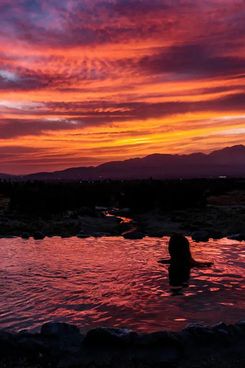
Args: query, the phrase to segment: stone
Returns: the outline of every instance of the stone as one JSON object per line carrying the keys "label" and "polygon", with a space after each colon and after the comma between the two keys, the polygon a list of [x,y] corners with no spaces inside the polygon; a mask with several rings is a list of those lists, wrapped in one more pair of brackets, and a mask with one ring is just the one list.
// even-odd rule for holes
{"label": "stone", "polygon": [[14,336],[12,334],[5,331],[0,330],[0,355],[2,355],[2,356],[15,351],[17,346],[16,343]]}
{"label": "stone", "polygon": [[216,340],[223,343],[229,343],[231,340],[233,335],[230,327],[224,323],[222,322],[221,322],[211,326],[212,331],[215,333]]}
{"label": "stone", "polygon": [[160,331],[156,332],[138,335],[135,342],[137,345],[150,347],[151,346],[155,346],[153,347],[160,346],[166,346],[181,347],[181,342],[177,334],[172,332],[166,331]]}
{"label": "stone", "polygon": [[84,343],[86,344],[93,345],[118,345],[132,344],[135,339],[137,335],[137,333],[128,329],[110,328],[99,327],[88,331],[84,339]]}
{"label": "stone", "polygon": [[214,239],[215,240],[221,239],[225,236],[224,235],[221,231],[215,230],[211,230],[210,233],[210,238]]}
{"label": "stone", "polygon": [[48,341],[44,340],[40,335],[35,336],[25,334],[24,336],[19,335],[17,339],[18,346],[21,352],[25,352],[29,354],[30,355],[37,355],[41,353],[45,353],[49,352],[52,348],[52,344]]}
{"label": "stone", "polygon": [[238,328],[241,333],[245,335],[245,320],[243,321],[244,320],[237,322],[234,326]]}
{"label": "stone", "polygon": [[29,239],[30,235],[29,233],[25,232],[24,231],[21,235],[22,238],[25,239]]}
{"label": "stone", "polygon": [[147,235],[151,237],[161,238],[167,234],[163,231],[148,231]]}
{"label": "stone", "polygon": [[[176,363],[182,356],[182,354],[179,350],[174,347],[166,346],[168,347],[160,347],[148,349],[149,348],[142,349],[135,354],[134,362],[135,361],[140,362],[142,363],[142,367],[153,367],[151,368],[160,367],[172,367],[172,363]],[[136,367],[140,366],[137,363]]]}
{"label": "stone", "polygon": [[80,333],[80,331],[78,327],[67,323],[57,323],[49,322],[42,325],[41,330],[41,335],[45,336],[54,337],[66,335],[79,335]]}
{"label": "stone", "polygon": [[41,240],[45,238],[45,235],[41,232],[34,232],[33,234],[33,238],[36,240]]}
{"label": "stone", "polygon": [[83,239],[81,238],[86,238],[90,237],[90,235],[86,233],[79,233],[76,235],[77,237]]}
{"label": "stone", "polygon": [[191,234],[193,241],[200,242],[198,241],[202,242],[205,242],[209,240],[209,236],[210,237],[208,232],[203,230],[201,231],[196,231]]}
{"label": "stone", "polygon": [[143,239],[145,235],[146,234],[144,234],[141,232],[134,230],[136,231],[129,231],[122,234],[125,239],[133,239],[131,240]]}
{"label": "stone", "polygon": [[199,324],[189,324],[184,330],[183,328],[183,333],[187,333],[190,339],[191,340],[195,343],[212,343],[213,339],[215,336],[213,329],[207,326]]}
{"label": "stone", "polygon": [[91,236],[96,237],[110,236],[111,234],[107,232],[102,232],[96,231],[98,232],[93,232],[91,235]]}
{"label": "stone", "polygon": [[228,235],[228,239],[234,240],[241,241],[245,240],[245,234],[239,233],[237,234],[233,234],[229,236]]}

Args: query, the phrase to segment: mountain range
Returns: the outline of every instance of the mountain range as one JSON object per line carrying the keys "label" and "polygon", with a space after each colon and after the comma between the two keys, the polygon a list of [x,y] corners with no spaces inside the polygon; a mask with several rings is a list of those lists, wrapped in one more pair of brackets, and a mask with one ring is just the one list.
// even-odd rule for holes
{"label": "mountain range", "polygon": [[200,153],[194,153],[185,155],[173,154],[152,154],[142,158],[135,158],[122,161],[114,161],[102,164],[98,166],[82,167],[70,168],[65,170],[52,172],[43,172],[20,176],[12,176],[5,174],[0,174],[0,179],[31,180],[92,180],[115,179],[145,179],[149,178],[164,179],[189,178],[199,178],[224,176],[231,177],[245,177],[245,145],[236,145],[231,147],[227,147],[223,149],[214,151],[208,154]]}

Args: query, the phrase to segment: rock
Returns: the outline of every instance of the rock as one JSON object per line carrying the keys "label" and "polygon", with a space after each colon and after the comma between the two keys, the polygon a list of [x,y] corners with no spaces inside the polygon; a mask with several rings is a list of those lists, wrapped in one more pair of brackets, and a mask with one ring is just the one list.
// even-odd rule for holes
{"label": "rock", "polygon": [[198,241],[202,242],[205,242],[209,240],[209,236],[210,237],[208,232],[203,230],[204,231],[197,231],[193,232],[191,236],[192,236],[193,241],[200,242]]}
{"label": "rock", "polygon": [[[90,357],[88,356],[84,357],[68,355],[69,356],[62,357],[59,361],[57,365],[57,368],[64,368],[85,367],[93,368],[95,367],[93,364],[93,357],[88,358]],[[101,364],[100,366],[102,366]]]}
{"label": "rock", "polygon": [[147,349],[149,348],[142,349],[135,354],[134,362],[135,360],[143,365],[133,365],[133,367],[153,367],[151,368],[160,367],[176,367],[176,365],[175,365],[183,355],[179,350],[174,347],[166,346],[162,346],[164,347],[153,348]]}
{"label": "rock", "polygon": [[55,323],[49,322],[41,326],[41,335],[46,336],[52,337],[56,337],[66,335],[76,335],[80,334],[80,332],[79,328],[73,325],[65,323]]}
{"label": "rock", "polygon": [[241,334],[245,335],[245,319],[244,321],[240,321],[234,325],[235,327],[239,329],[240,333],[243,333]]}
{"label": "rock", "polygon": [[91,234],[93,237],[97,237],[110,236],[111,234],[107,232],[94,232]]}
{"label": "rock", "polygon": [[214,331],[210,327],[198,324],[190,324],[182,331],[183,333],[183,337],[186,333],[189,338],[187,340],[191,341],[194,343],[203,343],[207,344],[212,343],[213,339],[215,336],[215,335]]}
{"label": "rock", "polygon": [[228,239],[234,240],[241,241],[245,240],[245,234],[239,233],[237,234],[233,234],[229,236],[228,235]]}
{"label": "rock", "polygon": [[228,325],[223,322],[219,322],[215,324],[210,327],[214,330],[227,330]]}
{"label": "rock", "polygon": [[47,353],[52,350],[53,346],[50,342],[45,340],[39,335],[36,335],[26,334],[24,335],[20,335],[17,337],[17,341],[18,347],[22,353],[25,352],[29,355],[38,355],[41,353]]}
{"label": "rock", "polygon": [[216,324],[211,327],[213,332],[215,333],[216,340],[223,343],[228,343],[231,341],[232,337],[232,332],[230,327],[224,323],[222,322]]}
{"label": "rock", "polygon": [[60,236],[62,238],[68,238],[72,236],[70,233],[66,232],[62,232],[58,235],[56,236]]}
{"label": "rock", "polygon": [[144,238],[145,234],[143,234],[143,233],[136,230],[132,230],[134,231],[128,231],[122,234],[125,239],[140,239]]}
{"label": "rock", "polygon": [[12,334],[5,331],[0,330],[0,356],[2,356],[10,353],[15,351],[17,346],[15,340],[14,336]]}
{"label": "rock", "polygon": [[213,240],[221,239],[225,236],[224,235],[221,231],[212,230],[211,232],[210,230],[210,238],[215,239]]}
{"label": "rock", "polygon": [[80,332],[80,330],[75,326],[65,323],[47,323],[42,326],[41,331],[41,338],[48,340],[53,354],[58,354],[62,353],[69,354],[75,354],[79,353],[81,349],[81,345],[83,341],[84,337]]}
{"label": "rock", "polygon": [[135,339],[136,339],[137,335],[137,333],[133,331],[127,329],[111,328],[107,328],[99,327],[88,331],[88,332],[84,339],[84,343],[90,345],[125,345],[132,344]]}
{"label": "rock", "polygon": [[41,240],[45,238],[45,235],[41,232],[34,232],[33,234],[33,238],[36,240]]}
{"label": "rock", "polygon": [[153,346],[155,347],[160,346],[168,346],[181,347],[181,342],[177,334],[172,332],[166,331],[158,331],[160,332],[156,332],[138,335],[136,339],[135,340],[135,344],[136,344],[140,346],[146,346],[148,347]]}
{"label": "rock", "polygon": [[166,234],[165,232],[161,231],[148,231],[147,234],[149,237],[153,237],[160,238],[164,237]]}
{"label": "rock", "polygon": [[30,235],[29,233],[25,232],[24,231],[21,235],[22,238],[25,239],[29,239]]}
{"label": "rock", "polygon": [[76,235],[77,237],[83,239],[81,238],[86,238],[90,237],[90,234],[81,232],[82,233],[79,233]]}

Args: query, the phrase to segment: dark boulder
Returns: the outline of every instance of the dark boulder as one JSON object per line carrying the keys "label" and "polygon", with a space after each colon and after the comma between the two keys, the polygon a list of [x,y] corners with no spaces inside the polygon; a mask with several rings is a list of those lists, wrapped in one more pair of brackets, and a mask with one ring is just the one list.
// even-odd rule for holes
{"label": "dark boulder", "polygon": [[215,230],[211,230],[210,233],[210,238],[214,239],[215,240],[221,239],[225,236],[224,235],[221,231]]}
{"label": "dark boulder", "polygon": [[209,345],[207,344],[212,344],[212,343],[215,338],[215,334],[213,330],[208,326],[206,326],[198,324],[190,324],[179,333],[183,335],[182,336],[184,339],[185,337],[187,342],[191,342],[195,344],[203,343]]}
{"label": "dark boulder", "polygon": [[80,331],[78,327],[67,323],[55,323],[49,322],[42,325],[41,330],[41,335],[46,336],[53,337],[57,337],[65,335],[76,335],[80,334]]}
{"label": "dark boulder", "polygon": [[17,347],[17,346],[14,335],[5,331],[0,330],[0,355],[5,355],[10,353],[16,351]]}
{"label": "dark boulder", "polygon": [[200,242],[198,241],[203,242],[207,242],[209,240],[210,236],[210,235],[207,231],[203,230],[199,231],[196,231],[191,234],[193,241]]}
{"label": "dark boulder", "polygon": [[33,238],[36,240],[41,240],[45,238],[45,235],[41,232],[37,232],[39,231],[33,233]]}
{"label": "dark boulder", "polygon": [[50,345],[52,348],[53,353],[61,352],[63,353],[74,354],[79,353],[81,349],[81,345],[83,341],[84,337],[80,332],[80,331],[76,326],[65,323],[47,323],[42,326],[41,331],[41,337],[50,341]]}
{"label": "dark boulder", "polygon": [[27,334],[19,334],[16,336],[16,340],[19,351],[23,353],[28,354],[28,356],[37,356],[40,354],[46,354],[50,352],[52,350],[53,346],[50,342],[50,341],[46,339],[39,335],[34,335],[26,333]]}
{"label": "dark boulder", "polygon": [[25,232],[24,231],[21,235],[22,239],[29,239],[30,235],[29,233]]}
{"label": "dark boulder", "polygon": [[88,345],[127,345],[132,344],[135,340],[137,336],[137,333],[133,331],[126,329],[112,328],[108,328],[98,327],[100,328],[96,328],[89,331],[88,332],[84,339],[84,343]]}
{"label": "dark boulder", "polygon": [[237,234],[233,234],[229,236],[228,235],[228,239],[234,240],[241,241],[245,240],[245,233],[239,233]]}
{"label": "dark boulder", "polygon": [[86,238],[90,237],[90,234],[83,232],[81,232],[76,235],[77,237],[83,239],[81,238]]}
{"label": "dark boulder", "polygon": [[153,346],[155,347],[160,346],[164,346],[181,347],[181,342],[177,334],[173,332],[165,331],[157,331],[159,332],[155,332],[146,334],[139,334],[135,340],[135,344],[141,346],[149,346],[147,347]]}
{"label": "dark boulder", "polygon": [[128,231],[122,234],[125,239],[133,239],[131,240],[143,239],[145,236],[145,234],[139,231],[135,230],[131,231]]}
{"label": "dark boulder", "polygon": [[245,336],[245,321],[239,321],[238,323],[234,324],[234,327],[240,332],[238,333]]}
{"label": "dark boulder", "polygon": [[213,332],[214,332],[216,340],[217,341],[223,344],[228,344],[232,341],[233,335],[233,331],[230,327],[230,326],[222,322],[216,324],[211,327]]}

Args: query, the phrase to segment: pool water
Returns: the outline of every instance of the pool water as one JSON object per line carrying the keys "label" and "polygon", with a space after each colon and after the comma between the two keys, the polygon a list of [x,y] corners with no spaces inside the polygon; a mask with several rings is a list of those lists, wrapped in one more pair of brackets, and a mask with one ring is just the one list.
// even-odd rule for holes
{"label": "pool water", "polygon": [[230,323],[243,319],[245,315],[244,271],[245,243],[226,239],[212,240],[206,243],[191,243],[191,249],[195,259],[215,262],[212,268],[192,269],[188,287],[177,295],[171,290],[168,280],[168,265],[162,265],[157,262],[160,258],[168,257],[167,250],[168,237],[160,239],[147,237],[140,240],[127,240],[121,237],[110,237],[79,239],[75,237],[66,239],[54,237],[41,240],[13,238],[0,240],[0,328],[16,331],[24,329],[38,330],[43,323],[49,321],[73,323],[85,330],[97,326],[129,327],[139,331],[154,331],[162,329],[178,330],[189,323],[215,323],[219,321]]}

